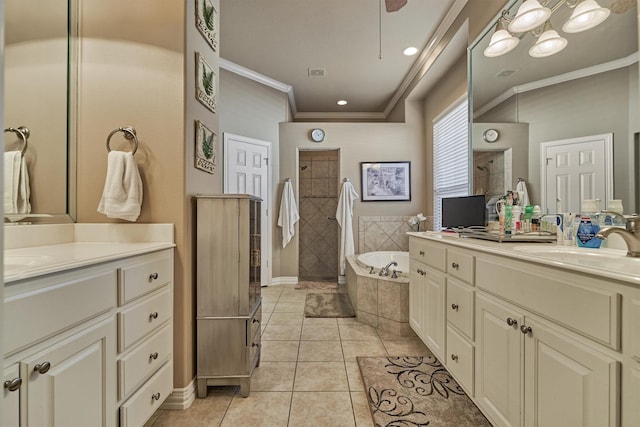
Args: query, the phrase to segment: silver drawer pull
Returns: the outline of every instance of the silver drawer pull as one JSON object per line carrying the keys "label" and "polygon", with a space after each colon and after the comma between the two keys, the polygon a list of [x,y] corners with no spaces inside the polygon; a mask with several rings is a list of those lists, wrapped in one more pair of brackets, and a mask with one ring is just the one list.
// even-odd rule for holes
{"label": "silver drawer pull", "polygon": [[451,354],[451,358],[453,361],[457,361],[458,360],[458,356],[454,354]]}
{"label": "silver drawer pull", "polygon": [[159,314],[157,313],[159,312],[153,312],[149,314],[149,320],[156,319],[157,319]]}
{"label": "silver drawer pull", "polygon": [[36,364],[34,367],[34,371],[39,373],[42,374],[48,372],[51,366],[50,362],[46,361],[40,364]]}
{"label": "silver drawer pull", "polygon": [[527,334],[532,332],[532,328],[530,326],[522,325],[521,324],[520,329],[523,334]]}
{"label": "silver drawer pull", "polygon": [[451,265],[452,268],[456,270],[460,269],[459,268],[459,264],[454,262]]}
{"label": "silver drawer pull", "polygon": [[16,391],[21,387],[22,383],[22,379],[19,377],[4,382],[4,388],[11,392]]}
{"label": "silver drawer pull", "polygon": [[152,395],[152,400],[156,400],[157,401],[159,400],[161,395],[160,394],[159,392],[156,393]]}
{"label": "silver drawer pull", "polygon": [[421,250],[419,251],[419,255],[424,256],[425,255],[425,251]]}
{"label": "silver drawer pull", "polygon": [[155,272],[149,275],[149,281],[157,280],[159,276],[160,275],[156,272]]}
{"label": "silver drawer pull", "polygon": [[506,322],[509,326],[517,326],[518,322],[516,319],[508,318],[507,317]]}
{"label": "silver drawer pull", "polygon": [[454,304],[451,305],[451,308],[456,311],[458,311],[459,307],[459,305],[454,303]]}
{"label": "silver drawer pull", "polygon": [[154,360],[158,359],[159,355],[159,353],[158,352],[154,352],[149,355],[149,358]]}

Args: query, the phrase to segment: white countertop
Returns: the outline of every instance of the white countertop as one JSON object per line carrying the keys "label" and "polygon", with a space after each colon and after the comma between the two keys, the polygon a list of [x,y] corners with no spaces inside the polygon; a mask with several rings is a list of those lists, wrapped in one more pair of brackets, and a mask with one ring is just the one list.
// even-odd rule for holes
{"label": "white countertop", "polygon": [[174,247],[173,224],[113,224],[76,224],[17,226],[5,229],[4,267],[3,272],[5,284],[48,274],[157,251]]}
{"label": "white countertop", "polygon": [[462,237],[453,233],[423,232],[409,232],[408,235],[416,237],[449,244],[463,248],[480,251],[491,254],[499,255],[552,267],[556,267],[581,273],[588,274],[640,285],[640,258],[627,257],[625,250],[603,248],[599,249],[580,248],[576,246],[565,246],[552,243],[529,243],[497,242],[466,237]]}

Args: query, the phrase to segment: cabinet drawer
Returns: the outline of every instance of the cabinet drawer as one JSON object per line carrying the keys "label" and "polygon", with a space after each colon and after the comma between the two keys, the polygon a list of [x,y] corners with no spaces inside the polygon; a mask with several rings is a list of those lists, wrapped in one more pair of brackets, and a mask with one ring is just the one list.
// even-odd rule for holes
{"label": "cabinet drawer", "polygon": [[616,350],[620,348],[620,311],[621,295],[613,290],[606,289],[607,284],[598,279],[526,263],[510,261],[507,266],[502,259],[495,257],[477,259],[477,283],[479,287],[503,299],[507,300],[612,348]]}
{"label": "cabinet drawer", "polygon": [[474,292],[473,288],[458,282],[450,278],[447,282],[447,320],[461,331],[465,335],[472,340],[474,339]]}
{"label": "cabinet drawer", "polygon": [[124,267],[120,271],[119,296],[119,303],[122,305],[154,290],[159,288],[173,280],[171,251],[141,257],[137,263]]}
{"label": "cabinet drawer", "polygon": [[454,329],[449,326],[447,328],[447,349],[448,355],[446,361],[447,368],[455,377],[458,382],[470,396],[474,396],[474,346],[456,332]]}
{"label": "cabinet drawer", "polygon": [[427,240],[414,237],[410,237],[409,246],[410,257],[440,271],[445,271],[446,253],[444,246],[433,243]]}
{"label": "cabinet drawer", "polygon": [[172,392],[173,375],[172,362],[168,362],[146,383],[129,399],[120,407],[120,427],[137,427],[142,426],[159,407],[162,403]]}
{"label": "cabinet drawer", "polygon": [[448,249],[447,252],[447,273],[469,284],[474,285],[474,278],[475,260],[474,256],[456,250]]}
{"label": "cabinet drawer", "polygon": [[78,280],[69,280],[44,287],[8,297],[4,301],[3,309],[5,318],[4,327],[4,350],[5,354],[24,347],[107,311],[116,305],[116,269],[92,274],[88,273]]}
{"label": "cabinet drawer", "polygon": [[167,324],[156,333],[118,361],[119,385],[118,389],[120,400],[129,394],[156,370],[171,358],[172,346],[172,335],[170,325]]}
{"label": "cabinet drawer", "polygon": [[119,335],[118,346],[120,353],[143,337],[163,324],[171,318],[172,306],[171,294],[169,284],[164,289],[147,297],[131,306],[118,313],[118,321]]}

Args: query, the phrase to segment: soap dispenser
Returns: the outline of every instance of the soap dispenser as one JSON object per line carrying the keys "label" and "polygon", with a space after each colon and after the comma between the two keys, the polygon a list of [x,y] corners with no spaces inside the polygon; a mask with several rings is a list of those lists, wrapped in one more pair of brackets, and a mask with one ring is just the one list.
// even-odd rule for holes
{"label": "soap dispenser", "polygon": [[586,199],[582,201],[580,219],[577,229],[576,240],[579,247],[592,248],[599,248],[602,242],[603,241],[595,236],[600,230],[598,199]]}

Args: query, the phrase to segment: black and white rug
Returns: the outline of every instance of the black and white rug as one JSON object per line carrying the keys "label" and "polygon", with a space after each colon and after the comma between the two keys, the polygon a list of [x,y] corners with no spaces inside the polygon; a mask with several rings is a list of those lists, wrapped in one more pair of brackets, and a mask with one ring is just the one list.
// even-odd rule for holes
{"label": "black and white rug", "polygon": [[414,357],[407,356],[403,357],[357,357],[371,413],[376,427],[416,426],[492,426],[489,422],[448,372],[434,356]]}

